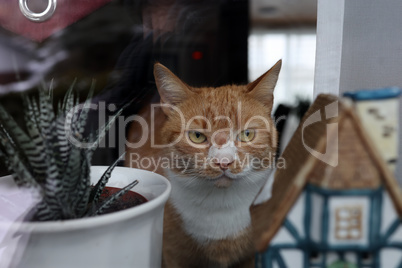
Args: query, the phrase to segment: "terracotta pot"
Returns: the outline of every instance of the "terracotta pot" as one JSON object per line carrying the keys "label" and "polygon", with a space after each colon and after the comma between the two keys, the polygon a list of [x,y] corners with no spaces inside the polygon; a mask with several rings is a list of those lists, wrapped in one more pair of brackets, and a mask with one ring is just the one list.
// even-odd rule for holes
{"label": "terracotta pot", "polygon": [[[58,268],[103,267],[161,267],[161,261],[163,218],[164,205],[168,198],[171,190],[170,182],[162,176],[144,170],[116,167],[112,174],[108,186],[121,188],[136,179],[140,182],[132,190],[144,196],[149,201],[135,207],[112,213],[95,217],[73,220],[45,222],[26,223],[5,221],[4,217],[15,218],[15,211],[27,206],[31,197],[21,189],[16,188],[10,176],[0,178],[0,210],[1,228],[0,239],[4,248],[0,250],[0,267]],[[95,184],[107,167],[95,166],[91,170],[91,180]],[[10,203],[11,197],[17,200]]]}

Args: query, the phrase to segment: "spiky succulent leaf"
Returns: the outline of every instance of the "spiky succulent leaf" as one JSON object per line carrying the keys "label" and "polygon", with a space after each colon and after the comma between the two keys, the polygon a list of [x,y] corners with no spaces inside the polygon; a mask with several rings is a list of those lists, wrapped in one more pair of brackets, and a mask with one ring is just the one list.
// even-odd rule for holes
{"label": "spiky succulent leaf", "polygon": [[[92,132],[87,139],[83,137],[88,116],[90,100],[94,90],[91,90],[81,110],[78,109],[78,97],[74,96],[72,85],[65,96],[63,102],[59,103],[57,113],[55,113],[52,102],[53,94],[52,90],[48,92],[43,89],[40,90],[38,100],[23,95],[23,102],[26,108],[24,115],[27,132],[20,128],[2,106],[0,106],[0,158],[4,159],[9,168],[15,172],[14,178],[17,184],[37,188],[42,197],[42,201],[32,210],[33,219],[41,221],[67,219],[99,214],[124,193],[133,187],[137,183],[132,183],[123,189],[114,196],[107,199],[105,204],[97,204],[100,195],[119,159],[105,172],[95,187],[91,188],[90,181],[90,168],[92,156],[100,141],[116,119],[121,114],[122,108],[98,131],[98,137],[94,141]],[[70,138],[74,138],[78,145],[84,142],[91,144],[89,148],[80,146],[71,142]],[[98,208],[95,212],[94,208]]]}
{"label": "spiky succulent leaf", "polygon": [[[36,162],[36,158],[38,154],[37,147],[36,149],[30,138],[15,122],[8,113],[4,109],[0,104],[0,118],[3,124],[0,128],[1,135],[0,140],[2,146],[5,150],[4,153],[9,157],[9,163],[13,169],[17,168],[16,173],[23,174],[29,173],[31,175],[28,177],[33,177],[35,174],[31,171]],[[24,183],[24,178],[20,178],[19,183]],[[28,181],[30,186],[32,183],[32,181]],[[6,127],[8,130],[7,132]]]}
{"label": "spiky succulent leaf", "polygon": [[51,123],[53,122],[55,115],[53,109],[52,102],[49,97],[46,93],[44,89],[40,89],[42,90],[39,90],[39,105],[40,109],[39,124],[41,130],[44,138],[46,140],[51,140],[51,131],[50,133]]}
{"label": "spiky succulent leaf", "polygon": [[60,172],[64,172],[65,167],[65,163],[68,161],[69,157],[68,158],[71,147],[70,149],[70,144],[68,140],[66,131],[65,130],[65,118],[62,116],[58,116],[56,120],[56,124],[57,142],[58,140],[57,145],[56,147],[59,152],[59,159],[58,159],[61,163],[60,167],[59,168]]}
{"label": "spiky succulent leaf", "polygon": [[44,187],[46,199],[50,209],[55,213],[59,213],[61,219],[64,212],[64,205],[63,200],[65,200],[62,181],[61,182],[61,177],[59,173],[58,167],[55,163],[55,158],[50,158],[49,167],[47,171],[47,175]]}
{"label": "spiky succulent leaf", "polygon": [[75,79],[70,87],[64,97],[63,102],[61,106],[61,111],[63,111],[65,113],[69,112],[72,108],[74,105],[74,95],[73,93],[74,87],[76,83],[76,79]]}
{"label": "spiky succulent leaf", "polygon": [[138,184],[138,180],[136,180],[134,181],[123,188],[119,191],[113,195],[107,198],[97,209],[91,216],[101,214],[122,196]]}
{"label": "spiky succulent leaf", "polygon": [[0,142],[0,158],[5,164],[9,169],[10,167],[10,160],[9,162],[8,158],[3,152],[5,149],[1,144]]}
{"label": "spiky succulent leaf", "polygon": [[43,221],[60,220],[60,213],[50,208],[48,200],[49,199],[45,196],[42,201],[35,206],[33,210],[33,213],[28,213],[30,214],[32,218],[27,220]]}
{"label": "spiky succulent leaf", "polygon": [[73,132],[82,137],[84,133],[90,108],[91,100],[94,93],[94,85],[93,83],[89,92],[86,100],[82,106],[82,109],[79,110],[77,114],[78,116],[76,122],[73,126]]}
{"label": "spiky succulent leaf", "polygon": [[112,172],[115,167],[124,155],[124,154],[116,160],[112,165],[108,167],[99,180],[96,185],[92,188],[91,193],[89,199],[89,203],[97,203],[102,192],[107,183],[108,182]]}
{"label": "spiky succulent leaf", "polygon": [[0,141],[4,149],[3,153],[7,156],[8,163],[10,168],[14,171],[15,175],[15,181],[17,185],[33,187],[36,188],[41,188],[37,182],[27,166],[24,163],[20,156],[18,151],[16,151],[12,144],[5,141],[3,135],[0,135]]}
{"label": "spiky succulent leaf", "polygon": [[[40,126],[40,114],[39,105],[36,99],[32,99],[31,101],[33,113],[34,113],[34,119],[36,123],[36,125],[39,130],[41,129]],[[40,131],[41,135],[43,134]]]}
{"label": "spiky succulent leaf", "polygon": [[79,167],[82,160],[80,150],[76,147],[72,147],[70,151],[68,160],[66,166],[65,172],[64,172],[62,181],[64,190],[67,194],[67,199],[69,203],[70,201],[74,199],[76,192],[76,188],[78,184],[80,178],[81,170]]}
{"label": "spiky succulent leaf", "polygon": [[18,125],[8,113],[1,104],[0,106],[0,118],[2,123],[1,131],[6,134],[5,135],[9,137],[10,142],[16,145],[17,150],[23,151],[25,150],[31,151],[33,146],[31,142],[30,138]]}
{"label": "spiky succulent leaf", "polygon": [[25,118],[26,126],[28,133],[33,145],[36,149],[35,156],[31,159],[30,159],[33,170],[34,176],[38,178],[39,181],[44,181],[46,174],[47,165],[46,161],[45,150],[44,142],[39,129],[37,121],[35,119],[35,114],[32,102],[26,95],[23,95],[23,101],[25,105],[26,109],[24,116]]}
{"label": "spiky succulent leaf", "polygon": [[77,194],[73,203],[74,207],[75,207],[76,215],[78,215],[78,217],[82,217],[85,213],[86,210],[88,206],[88,201],[90,193],[90,170],[91,156],[93,155],[87,154],[85,151],[84,159],[87,159],[81,163],[81,178],[78,182],[77,189]]}
{"label": "spiky succulent leaf", "polygon": [[99,130],[97,134],[98,134],[89,150],[94,150],[98,147],[100,142],[104,137],[107,132],[111,127],[119,116],[120,116],[123,111],[127,106],[128,105],[125,105],[115,113],[105,125]]}
{"label": "spiky succulent leaf", "polygon": [[36,116],[32,102],[30,98],[26,95],[22,95],[23,105],[24,103],[25,109],[24,118],[27,125],[29,123],[33,125],[37,128],[37,122],[35,118]]}

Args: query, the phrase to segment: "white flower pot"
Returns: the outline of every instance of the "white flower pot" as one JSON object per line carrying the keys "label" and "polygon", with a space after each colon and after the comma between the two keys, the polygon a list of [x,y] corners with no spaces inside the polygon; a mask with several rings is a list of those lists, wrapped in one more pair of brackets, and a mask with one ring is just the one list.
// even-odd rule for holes
{"label": "white flower pot", "polygon": [[[0,267],[41,268],[75,268],[146,267],[161,267],[161,259],[164,204],[167,200],[171,190],[171,186],[167,179],[157,174],[142,170],[120,167],[116,167],[107,185],[121,188],[136,179],[140,182],[132,189],[147,198],[148,202],[132,208],[110,214],[82,219],[62,221],[23,223],[16,222],[11,224],[4,219],[8,216],[12,218],[19,215],[14,213],[29,203],[29,194],[25,195],[21,189],[16,189],[10,176],[0,178],[0,211],[1,217],[0,238],[1,242],[0,247]],[[95,166],[91,170],[91,181],[96,183],[107,167]]]}

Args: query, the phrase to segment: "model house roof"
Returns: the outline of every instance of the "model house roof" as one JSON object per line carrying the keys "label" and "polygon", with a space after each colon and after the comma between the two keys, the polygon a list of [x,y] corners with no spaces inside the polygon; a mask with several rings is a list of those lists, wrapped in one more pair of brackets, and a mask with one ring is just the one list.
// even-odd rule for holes
{"label": "model house roof", "polygon": [[345,91],[344,96],[351,98],[356,101],[376,100],[381,99],[386,99],[399,97],[401,93],[401,89],[397,87],[390,87],[388,88],[372,89],[366,90],[362,90],[351,92],[346,92]]}
{"label": "model house roof", "polygon": [[326,189],[346,190],[353,189],[375,189],[383,184],[389,193],[398,214],[402,218],[402,193],[392,173],[389,169],[366,133],[358,117],[355,113],[351,103],[341,100],[334,96],[321,94],[317,98],[305,115],[296,131],[282,155],[285,161],[285,167],[277,169],[271,197],[267,202],[251,207],[251,214],[257,250],[262,251],[266,249],[274,236],[281,226],[287,214],[301,193],[307,182]]}

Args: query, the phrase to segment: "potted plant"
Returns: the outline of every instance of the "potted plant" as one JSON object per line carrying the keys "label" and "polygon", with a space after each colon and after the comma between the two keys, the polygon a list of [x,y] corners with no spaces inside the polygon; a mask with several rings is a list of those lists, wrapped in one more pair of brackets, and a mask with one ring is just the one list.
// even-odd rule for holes
{"label": "potted plant", "polygon": [[[161,176],[147,171],[116,167],[117,161],[109,167],[90,167],[92,154],[107,130],[122,111],[117,112],[109,122],[99,130],[97,134],[84,139],[84,133],[90,102],[90,97],[82,106],[81,110],[76,109],[78,102],[71,87],[55,113],[53,108],[52,97],[44,90],[39,90],[39,101],[23,96],[25,107],[25,130],[19,127],[1,105],[0,108],[0,154],[14,175],[0,178],[0,208],[4,208],[0,216],[1,267],[112,267],[141,267],[160,266],[161,260],[163,207],[170,193],[170,183]],[[146,204],[99,216],[137,184],[135,191],[149,200]],[[102,199],[101,195],[106,185],[121,188],[113,195]]]}

